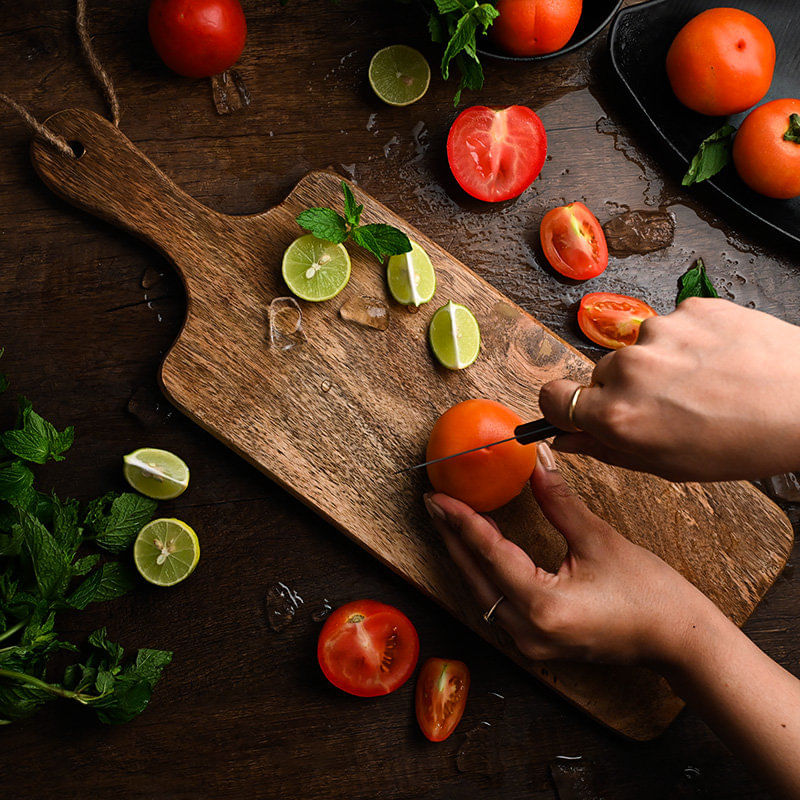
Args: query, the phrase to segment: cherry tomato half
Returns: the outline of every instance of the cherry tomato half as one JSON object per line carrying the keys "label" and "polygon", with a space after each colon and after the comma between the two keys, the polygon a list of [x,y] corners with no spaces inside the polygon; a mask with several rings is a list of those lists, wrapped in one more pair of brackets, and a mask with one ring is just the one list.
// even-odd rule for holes
{"label": "cherry tomato half", "polygon": [[581,300],[578,315],[578,322],[582,331],[590,340],[603,347],[617,349],[637,343],[641,323],[646,319],[657,315],[656,311],[643,301],[628,296],[602,292],[586,294]]}
{"label": "cherry tomato half", "polygon": [[[428,476],[435,490],[460,500],[480,512],[492,511],[509,502],[523,490],[535,468],[537,456],[536,446],[532,444],[523,445],[516,441],[510,441],[427,466]],[[497,402],[484,399],[470,399],[453,406],[438,419],[431,432],[426,451],[426,461],[432,460],[513,437],[515,427],[524,422],[514,411]]]}
{"label": "cherry tomato half", "polygon": [[437,742],[447,739],[453,732],[462,718],[466,705],[470,682],[469,670],[463,662],[438,658],[430,658],[424,663],[417,680],[415,699],[416,716],[422,732],[430,741]]}
{"label": "cherry tomato half", "polygon": [[602,273],[608,265],[608,248],[603,230],[597,219],[582,202],[574,202],[550,210],[543,218],[540,227],[540,239],[545,256],[552,267],[558,272],[566,277],[578,280],[590,279]]}
{"label": "cherry tomato half", "polygon": [[411,675],[417,663],[419,652],[418,634],[409,619],[396,608],[373,600],[359,600],[342,605],[328,617],[320,633],[317,651],[318,660],[325,677],[336,687],[355,696],[370,697],[388,694],[400,687]]}
{"label": "cherry tomato half", "polygon": [[244,47],[246,36],[246,21],[239,0],[152,0],[148,16],[148,27],[154,47],[166,65],[178,74],[193,78],[206,77],[222,73],[236,62]]}
{"label": "cherry tomato half", "polygon": [[503,109],[493,109],[483,106],[474,106],[463,111],[455,120],[448,135],[447,152],[450,168],[456,180],[467,193],[481,200],[496,202],[518,197],[539,175],[545,160],[547,145],[544,126],[536,113],[525,106],[514,105]]}

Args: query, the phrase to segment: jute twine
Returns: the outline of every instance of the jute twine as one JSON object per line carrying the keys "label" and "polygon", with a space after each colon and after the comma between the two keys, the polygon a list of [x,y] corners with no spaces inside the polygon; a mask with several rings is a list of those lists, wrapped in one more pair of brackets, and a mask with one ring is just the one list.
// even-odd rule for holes
{"label": "jute twine", "polygon": [[[76,27],[83,55],[88,63],[95,78],[101,87],[110,109],[113,124],[118,127],[120,118],[120,108],[118,99],[111,79],[99,60],[92,45],[87,25],[86,0],[77,0]],[[66,139],[58,135],[41,123],[22,105],[6,94],[0,92],[0,100],[13,110],[32,132],[50,145],[64,156],[75,158],[76,154]]]}

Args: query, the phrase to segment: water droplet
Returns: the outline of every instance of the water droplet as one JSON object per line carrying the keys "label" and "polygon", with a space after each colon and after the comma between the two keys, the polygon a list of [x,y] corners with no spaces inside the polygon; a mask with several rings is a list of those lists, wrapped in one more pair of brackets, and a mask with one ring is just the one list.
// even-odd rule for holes
{"label": "water droplet", "polygon": [[140,385],[133,393],[127,403],[126,410],[138,420],[144,427],[152,427],[166,423],[173,414],[173,410],[156,389]]}
{"label": "water droplet", "polygon": [[324,379],[320,385],[320,392],[324,394],[330,391],[332,384],[330,380]]}
{"label": "water droplet", "polygon": [[782,475],[772,476],[763,482],[766,486],[768,492],[774,497],[778,499],[793,503],[800,502],[800,476],[796,473],[787,473]]}
{"label": "water droplet", "polygon": [[389,310],[387,304],[380,299],[360,296],[355,296],[346,301],[340,308],[339,312],[342,319],[367,327],[379,330],[386,330],[389,325]]}
{"label": "water droplet", "polygon": [[230,69],[211,77],[213,101],[218,115],[228,115],[249,105],[251,101],[251,95],[244,81],[236,70]]}
{"label": "water droplet", "polygon": [[266,599],[267,619],[270,628],[277,633],[284,630],[292,621],[299,607],[303,605],[303,598],[282,582],[278,582],[269,588]]}
{"label": "water droplet", "polygon": [[372,112],[369,117],[366,126],[366,130],[371,132],[375,135],[377,135],[377,112]]}
{"label": "water droplet", "polygon": [[[160,282],[164,277],[163,273],[160,272],[152,267],[147,267],[144,271],[141,278],[141,286],[146,290],[151,288]],[[147,295],[145,293],[145,299],[147,299]]]}
{"label": "water droplet", "polygon": [[502,764],[496,735],[489,722],[481,722],[465,734],[465,738],[456,755],[456,767],[461,772],[488,776],[502,771]]}
{"label": "water droplet", "polygon": [[315,622],[322,622],[327,618],[332,610],[332,606],[326,598],[321,603],[312,610],[311,615],[311,619]]}
{"label": "water droplet", "polygon": [[397,146],[400,142],[399,136],[395,135],[383,145],[383,152],[385,158],[389,158],[392,151],[392,148]]}
{"label": "water droplet", "polygon": [[278,297],[271,301],[268,311],[269,339],[271,348],[283,351],[287,351],[305,342],[305,335],[302,326],[302,311],[296,300],[291,297]]}
{"label": "water droplet", "polygon": [[358,183],[355,176],[356,170],[356,163],[349,164],[345,164],[341,163],[340,166],[344,172],[348,175],[351,181],[356,184]]}
{"label": "water droplet", "polygon": [[556,788],[559,800],[600,800],[596,790],[590,762],[585,761],[581,756],[558,756],[549,766],[551,776]]}

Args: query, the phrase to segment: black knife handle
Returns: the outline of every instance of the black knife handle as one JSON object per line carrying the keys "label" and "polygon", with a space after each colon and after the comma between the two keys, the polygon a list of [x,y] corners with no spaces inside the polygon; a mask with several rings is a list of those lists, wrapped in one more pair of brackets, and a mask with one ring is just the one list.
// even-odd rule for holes
{"label": "black knife handle", "polygon": [[542,418],[531,422],[522,424],[516,427],[514,431],[515,438],[522,444],[528,444],[546,439],[559,434],[564,433],[564,431],[549,423],[546,419]]}

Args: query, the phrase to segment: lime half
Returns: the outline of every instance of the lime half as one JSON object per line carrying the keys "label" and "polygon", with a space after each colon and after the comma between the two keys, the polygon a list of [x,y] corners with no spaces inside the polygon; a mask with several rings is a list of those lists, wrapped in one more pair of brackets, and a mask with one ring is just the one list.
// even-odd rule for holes
{"label": "lime half", "polygon": [[464,306],[450,302],[437,310],[431,320],[429,328],[429,341],[434,354],[441,364],[449,369],[457,370],[470,366],[476,359],[480,350],[481,338],[478,322],[470,310]]}
{"label": "lime half", "polygon": [[131,487],[145,496],[159,500],[166,500],[175,498],[182,494],[188,486],[190,474],[187,464],[177,456],[169,451],[153,448],[142,448],[123,456],[123,470],[125,478]]}
{"label": "lime half", "polygon": [[429,65],[423,55],[415,49],[404,45],[393,45],[380,50],[372,57],[368,72],[370,85],[380,99],[388,104],[396,106],[406,106],[422,98],[429,86],[431,74]]}
{"label": "lime half", "polygon": [[390,292],[396,301],[401,304],[418,306],[429,301],[434,295],[436,288],[436,278],[434,269],[427,254],[417,243],[412,241],[412,248],[410,252],[393,256],[389,259],[387,269],[387,281]]}
{"label": "lime half", "polygon": [[157,586],[170,586],[178,583],[187,577],[195,568],[199,560],[200,551],[198,539],[193,529],[182,521],[172,518],[160,518],[152,521],[143,527],[134,543],[133,553],[135,566],[144,579]]}
{"label": "lime half", "polygon": [[351,263],[349,255],[344,246],[319,239],[312,234],[307,234],[295,240],[286,250],[283,257],[282,268],[283,277],[289,289],[299,298],[308,301],[324,301],[335,297],[348,283],[351,271]]}

